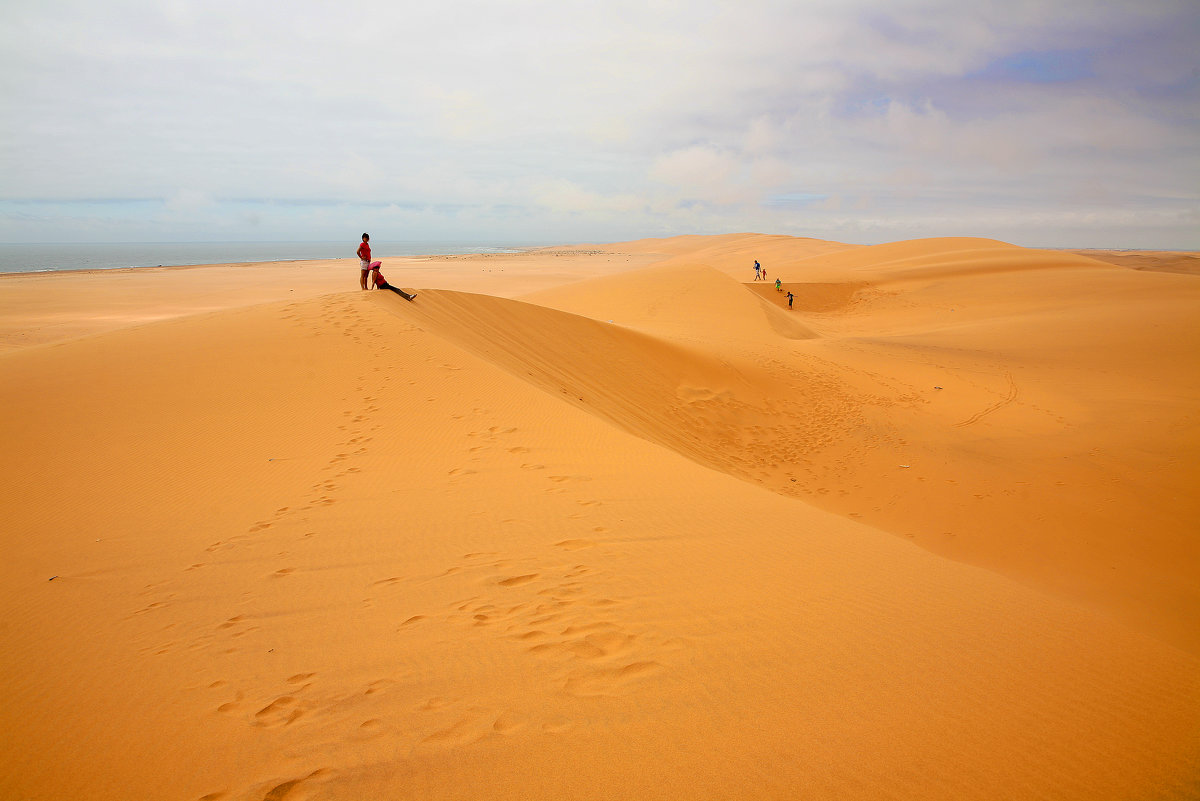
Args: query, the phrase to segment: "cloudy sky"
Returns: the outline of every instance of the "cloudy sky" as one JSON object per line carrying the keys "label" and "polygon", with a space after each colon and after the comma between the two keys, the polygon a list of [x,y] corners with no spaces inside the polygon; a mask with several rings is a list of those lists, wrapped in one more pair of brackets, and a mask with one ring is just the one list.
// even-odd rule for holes
{"label": "cloudy sky", "polygon": [[1200,248],[1200,5],[1194,0],[459,0],[386,2],[295,0],[5,0],[0,5],[0,242],[340,240],[369,229],[375,241],[580,242],[692,233],[759,231],[868,243],[929,236],[987,236],[1029,246]]}

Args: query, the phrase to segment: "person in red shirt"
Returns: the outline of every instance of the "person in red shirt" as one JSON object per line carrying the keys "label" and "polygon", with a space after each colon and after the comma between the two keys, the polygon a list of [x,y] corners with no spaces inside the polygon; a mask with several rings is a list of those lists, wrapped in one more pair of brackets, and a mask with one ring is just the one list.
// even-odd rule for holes
{"label": "person in red shirt", "polygon": [[373,288],[384,289],[390,290],[402,296],[407,300],[412,301],[415,297],[417,293],[409,294],[395,286],[388,284],[380,272],[381,262],[375,261],[369,265],[371,270],[372,284]]}
{"label": "person in red shirt", "polygon": [[367,279],[371,263],[371,252],[368,233],[362,233],[362,241],[357,251],[357,255],[360,260],[360,285],[362,290],[368,290]]}

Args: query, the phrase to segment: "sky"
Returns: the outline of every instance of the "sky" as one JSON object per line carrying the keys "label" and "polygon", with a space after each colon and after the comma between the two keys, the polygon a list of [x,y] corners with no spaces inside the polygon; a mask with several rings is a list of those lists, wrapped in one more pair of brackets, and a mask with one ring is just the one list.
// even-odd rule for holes
{"label": "sky", "polygon": [[535,244],[619,241],[643,237],[754,231],[866,244],[936,236],[983,236],[1027,246],[1200,249],[1200,4],[1193,0],[554,0],[325,1],[321,0],[6,0],[0,4],[0,242],[356,240],[370,230],[373,242],[431,240]]}

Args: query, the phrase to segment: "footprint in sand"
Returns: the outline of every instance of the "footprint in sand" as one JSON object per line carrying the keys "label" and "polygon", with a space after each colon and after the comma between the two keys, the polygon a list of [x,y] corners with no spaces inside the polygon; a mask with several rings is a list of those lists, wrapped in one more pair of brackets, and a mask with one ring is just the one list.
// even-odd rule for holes
{"label": "footprint in sand", "polygon": [[594,541],[586,539],[570,539],[555,543],[556,547],[563,548],[567,550],[580,550],[594,547],[596,544]]}
{"label": "footprint in sand", "polygon": [[232,714],[238,710],[244,697],[242,692],[237,692],[234,700],[223,703],[217,707],[217,711],[226,714]]}
{"label": "footprint in sand", "polygon": [[467,710],[466,714],[449,725],[435,731],[424,738],[420,744],[438,747],[459,747],[480,742],[490,736],[511,734],[526,725],[525,717],[511,710],[496,711],[478,707],[472,707]]}
{"label": "footprint in sand", "polygon": [[[292,792],[305,783],[330,773],[328,769],[318,769],[303,777],[276,783],[269,783],[262,786],[268,788],[262,797],[262,801],[284,801],[285,798],[292,797]],[[263,788],[258,790],[261,792]]]}
{"label": "footprint in sand", "polygon": [[520,586],[534,581],[539,578],[539,574],[533,574],[519,575],[504,579],[497,582],[500,586],[511,587]]}
{"label": "footprint in sand", "polygon": [[254,714],[254,725],[267,727],[282,726],[290,725],[303,715],[303,710],[297,707],[297,699],[292,696],[280,696]]}
{"label": "footprint in sand", "polygon": [[350,733],[349,738],[358,741],[366,741],[375,739],[384,735],[386,731],[383,721],[377,718],[372,718],[364,721],[359,725],[356,731]]}
{"label": "footprint in sand", "polygon": [[582,697],[623,694],[631,685],[641,680],[659,673],[663,670],[663,666],[655,661],[640,661],[613,668],[582,668],[571,671],[567,676],[564,683],[564,690],[570,694]]}

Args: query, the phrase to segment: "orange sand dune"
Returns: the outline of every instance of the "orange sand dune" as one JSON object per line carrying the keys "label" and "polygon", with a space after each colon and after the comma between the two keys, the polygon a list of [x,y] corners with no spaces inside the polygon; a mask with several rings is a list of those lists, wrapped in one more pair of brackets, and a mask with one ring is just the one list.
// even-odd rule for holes
{"label": "orange sand dune", "polygon": [[1195,275],[1200,275],[1200,252],[1192,251],[1122,251],[1100,250],[1082,250],[1073,252],[1087,257],[1133,269],[1168,272]]}
{"label": "orange sand dune", "polygon": [[[23,274],[0,274],[0,352],[179,317],[284,300],[299,300],[357,288],[359,277],[358,259],[328,260]],[[392,283],[403,286],[435,286],[511,297],[537,289],[643,267],[661,260],[660,255],[574,247],[524,253],[382,258],[385,274]]]}
{"label": "orange sand dune", "polygon": [[[415,304],[384,292],[321,291],[320,282],[347,284],[342,265],[314,266],[304,292],[214,309],[109,329],[80,310],[75,339],[43,326],[39,343],[0,352],[4,436],[10,455],[3,469],[3,740],[0,797],[125,799],[602,798],[1193,798],[1200,789],[1200,661],[1195,654],[1193,504],[1196,404],[1193,337],[1191,277],[1134,271],[973,240],[865,248],[739,235],[677,242],[652,241],[502,256],[485,275],[474,261],[434,260]],[[231,296],[226,268],[160,273],[150,295],[183,280]],[[798,295],[791,312],[771,287],[742,284],[756,255]],[[492,293],[500,274],[534,295]],[[112,275],[78,276],[101,298]],[[28,320],[51,320],[26,293]]]}
{"label": "orange sand dune", "polygon": [[[750,290],[769,303],[775,337],[743,300],[693,303],[692,298],[715,280],[708,268],[682,266],[680,258],[652,269],[535,294],[537,302],[591,317],[610,316],[625,295],[623,323],[720,355],[725,373],[707,389],[693,390],[684,414],[672,397],[652,416],[675,421],[654,439],[744,478],[910,537],[927,548],[1092,604],[1194,651],[1200,650],[1200,539],[1194,536],[1200,516],[1200,428],[1191,421],[1200,405],[1200,283],[1187,276],[1136,273],[1063,252],[1028,250],[988,240],[941,239],[841,250],[799,262],[795,272],[779,274],[798,298],[791,314],[771,283],[749,283]],[[729,391],[732,379],[761,374],[761,391]]]}

